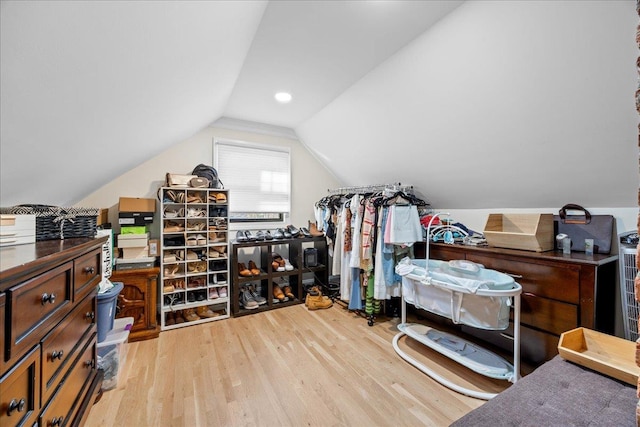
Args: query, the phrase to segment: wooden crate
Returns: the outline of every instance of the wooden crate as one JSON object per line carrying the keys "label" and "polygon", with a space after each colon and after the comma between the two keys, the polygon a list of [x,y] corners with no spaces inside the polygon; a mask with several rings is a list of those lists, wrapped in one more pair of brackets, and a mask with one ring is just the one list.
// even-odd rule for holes
{"label": "wooden crate", "polygon": [[558,346],[559,354],[565,359],[635,386],[637,383],[640,370],[635,361],[636,346],[635,342],[581,327],[562,333]]}
{"label": "wooden crate", "polygon": [[483,232],[487,241],[490,246],[513,249],[517,249],[540,252],[553,250],[554,246],[554,231],[553,214],[489,214],[485,227]]}

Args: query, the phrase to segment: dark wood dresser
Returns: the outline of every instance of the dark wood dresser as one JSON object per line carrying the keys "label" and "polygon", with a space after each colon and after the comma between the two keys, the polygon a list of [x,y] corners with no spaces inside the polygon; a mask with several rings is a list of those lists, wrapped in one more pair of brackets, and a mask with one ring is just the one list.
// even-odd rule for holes
{"label": "dark wood dresser", "polygon": [[124,286],[118,297],[116,317],[133,317],[134,321],[130,333],[128,342],[131,342],[155,338],[159,336],[160,328],[157,322],[157,301],[159,268],[154,268],[114,271],[109,279],[113,282],[122,282]]}
{"label": "dark wood dresser", "polygon": [[[610,334],[614,333],[616,272],[617,255],[588,255],[577,252],[567,255],[557,251],[539,252],[435,243],[430,243],[429,258],[442,260],[463,259],[482,264],[487,268],[509,274],[522,286],[521,305],[521,354],[523,359],[536,365],[549,360],[558,353],[557,348],[560,333],[581,326]],[[507,350],[512,349],[513,328],[503,331],[487,331],[462,326],[462,331]],[[425,257],[425,244],[418,244],[415,249],[415,257],[420,259]]]}
{"label": "dark wood dresser", "polygon": [[102,375],[97,368],[97,331],[95,322],[97,306],[97,288],[101,278],[101,248],[107,237],[94,239],[86,238],[47,241],[0,248],[0,346],[2,353],[0,360],[0,426],[34,425],[45,426],[82,425],[101,387]]}

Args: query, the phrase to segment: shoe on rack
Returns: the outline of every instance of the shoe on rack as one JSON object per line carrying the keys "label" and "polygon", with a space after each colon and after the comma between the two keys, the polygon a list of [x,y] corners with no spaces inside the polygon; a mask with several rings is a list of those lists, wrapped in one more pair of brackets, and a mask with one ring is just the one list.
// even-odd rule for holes
{"label": "shoe on rack", "polygon": [[280,255],[276,253],[272,253],[272,263],[273,271],[281,272],[285,271],[285,264],[284,260]]}
{"label": "shoe on rack", "polygon": [[273,240],[274,238],[274,237],[270,232],[269,230],[265,230],[264,232],[264,236],[266,240]]}
{"label": "shoe on rack", "polygon": [[225,286],[218,288],[218,294],[220,298],[226,298],[228,295],[227,291],[227,287]]}
{"label": "shoe on rack", "polygon": [[244,230],[238,230],[236,234],[236,241],[239,242],[246,242],[249,240],[246,235]]}
{"label": "shoe on rack", "polygon": [[287,228],[283,229],[283,234],[285,239],[291,239],[293,237],[291,233]]}
{"label": "shoe on rack", "polygon": [[252,309],[257,309],[259,306],[257,302],[246,287],[243,287],[240,292],[240,304],[241,304],[243,308],[251,310]]}
{"label": "shoe on rack", "polygon": [[296,237],[300,234],[300,230],[294,226],[290,224],[291,225],[288,225],[286,229],[288,230],[292,237]]}
{"label": "shoe on rack", "polygon": [[253,285],[248,286],[248,288],[251,295],[258,304],[259,305],[263,305],[267,303],[267,299],[261,296]]}
{"label": "shoe on rack", "polygon": [[285,271],[291,271],[295,269],[288,259],[283,259],[284,263],[284,267]]}
{"label": "shoe on rack", "polygon": [[176,324],[180,324],[185,322],[185,320],[183,316],[182,310],[180,310],[175,312],[175,322]]}
{"label": "shoe on rack", "polygon": [[284,233],[284,229],[280,228],[279,228],[275,230],[273,236],[274,239],[283,239],[285,238]]}
{"label": "shoe on rack", "polygon": [[211,318],[219,316],[219,313],[217,313],[213,311],[207,306],[198,306],[196,310],[196,314],[201,318]]}
{"label": "shoe on rack", "polygon": [[253,275],[251,271],[246,267],[244,263],[238,263],[238,271],[240,276],[245,277],[252,277]]}
{"label": "shoe on rack", "polygon": [[305,302],[309,310],[326,309],[332,307],[333,303],[329,298],[320,295],[318,296],[314,296],[308,295]]}
{"label": "shoe on rack", "polygon": [[309,232],[313,237],[323,236],[324,234],[322,231],[318,230],[318,229],[315,222],[311,222],[310,220],[309,225]]}
{"label": "shoe on rack", "polygon": [[253,260],[250,260],[248,264],[248,268],[252,274],[252,275],[257,276],[261,275],[261,271],[257,266]]}
{"label": "shoe on rack", "polygon": [[247,230],[243,233],[245,233],[245,237],[246,237],[248,241],[255,241],[257,240],[255,236],[252,234],[250,230]]}
{"label": "shoe on rack", "polygon": [[176,323],[175,316],[174,312],[169,312],[167,313],[166,314],[165,321],[165,325],[168,326],[174,325]]}
{"label": "shoe on rack", "polygon": [[300,233],[301,233],[300,237],[308,238],[313,237],[309,231],[306,227],[301,227],[300,229]]}
{"label": "shoe on rack", "polygon": [[287,285],[283,287],[283,292],[287,298],[288,297],[291,300],[295,300],[295,295],[293,294],[291,286]]}
{"label": "shoe on rack", "polygon": [[273,296],[281,302],[284,302],[286,297],[279,285],[278,285],[274,283],[273,286]]}
{"label": "shoe on rack", "polygon": [[200,317],[198,316],[193,308],[188,309],[184,310],[184,317],[186,321],[190,322],[195,321],[200,319]]}
{"label": "shoe on rack", "polygon": [[216,299],[220,297],[219,293],[217,288],[211,288],[209,291],[209,299]]}
{"label": "shoe on rack", "polygon": [[262,241],[266,240],[266,236],[264,231],[260,230],[259,229],[256,233],[255,238],[256,241]]}

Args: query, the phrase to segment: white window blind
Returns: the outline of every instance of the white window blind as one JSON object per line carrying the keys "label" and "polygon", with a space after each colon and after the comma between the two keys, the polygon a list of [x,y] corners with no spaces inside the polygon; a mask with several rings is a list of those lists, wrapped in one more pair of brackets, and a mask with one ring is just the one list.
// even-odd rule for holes
{"label": "white window blind", "polygon": [[276,217],[263,214],[275,213],[280,214],[290,213],[290,153],[288,148],[257,145],[237,141],[219,140],[215,139],[214,144],[214,164],[226,188],[230,190],[230,218],[238,220],[263,220]]}

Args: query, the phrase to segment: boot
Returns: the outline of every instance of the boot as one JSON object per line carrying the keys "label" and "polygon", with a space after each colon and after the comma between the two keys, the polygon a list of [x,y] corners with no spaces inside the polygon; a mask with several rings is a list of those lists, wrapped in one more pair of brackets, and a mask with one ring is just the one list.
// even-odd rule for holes
{"label": "boot", "polygon": [[240,276],[245,277],[250,277],[253,275],[249,269],[248,270],[244,263],[238,263],[238,271]]}
{"label": "boot", "polygon": [[311,222],[310,220],[309,225],[309,232],[311,235],[312,236],[323,236],[324,234],[323,232],[318,230],[318,229],[315,222]]}
{"label": "boot", "polygon": [[309,310],[326,309],[332,307],[333,303],[328,297],[318,296],[307,296],[306,303]]}

